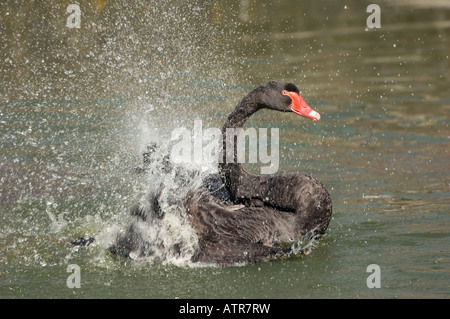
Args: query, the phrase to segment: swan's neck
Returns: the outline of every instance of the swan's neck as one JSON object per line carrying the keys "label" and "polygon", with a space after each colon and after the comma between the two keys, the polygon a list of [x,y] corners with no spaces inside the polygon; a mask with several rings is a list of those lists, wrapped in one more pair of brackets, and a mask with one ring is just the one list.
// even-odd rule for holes
{"label": "swan's neck", "polygon": [[[219,168],[222,170],[230,165],[234,165],[241,166],[236,160],[237,154],[236,135],[239,129],[243,128],[245,123],[248,118],[260,108],[258,104],[254,100],[251,94],[249,94],[238,104],[229,116],[222,128],[222,159],[220,162]],[[230,156],[227,157],[227,147],[230,148],[233,148],[233,160],[230,160]],[[228,151],[230,154],[231,150],[229,149]],[[232,136],[234,133],[234,137]]]}
{"label": "swan's neck", "polygon": [[228,128],[243,128],[246,121],[251,115],[260,109],[260,105],[254,99],[250,93],[237,105],[233,111],[229,116],[222,129],[222,133]]}
{"label": "swan's neck", "polygon": [[[259,181],[261,177],[247,173],[242,166],[237,160],[237,136],[235,135],[239,129],[243,127],[247,119],[261,108],[259,104],[254,99],[250,93],[240,102],[229,116],[222,129],[222,161],[220,161],[219,168],[222,178],[229,191],[234,199],[249,197],[245,194],[251,189],[251,185]],[[229,153],[227,157],[227,146],[233,148],[233,159],[231,162]],[[233,134],[231,138],[229,134]]]}

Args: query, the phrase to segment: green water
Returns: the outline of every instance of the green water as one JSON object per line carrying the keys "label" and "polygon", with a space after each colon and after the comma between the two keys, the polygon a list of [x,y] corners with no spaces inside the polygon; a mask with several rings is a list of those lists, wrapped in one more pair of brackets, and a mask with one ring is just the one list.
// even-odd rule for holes
{"label": "green water", "polygon": [[[128,2],[99,0],[81,4],[80,29],[66,27],[68,3],[5,2],[0,13],[0,117],[1,147],[0,176],[0,298],[431,298],[450,297],[449,130],[450,115],[449,70],[450,5],[440,1],[381,1],[381,29],[366,30],[367,6],[372,2],[320,1],[228,1],[217,3],[206,1]],[[116,231],[126,225],[129,208],[144,195],[150,182],[147,176],[133,174],[133,168],[140,165],[142,149],[155,130],[168,140],[171,130],[182,126],[192,128],[194,119],[202,119],[204,127],[220,127],[236,103],[253,87],[273,79],[295,82],[299,86],[306,101],[321,114],[322,120],[316,123],[288,114],[262,111],[252,117],[246,126],[280,128],[280,172],[301,171],[316,176],[327,186],[334,202],[334,215],[326,235],[309,255],[237,267],[202,267],[178,266],[161,262],[143,263],[111,256],[107,248]],[[367,288],[368,265],[379,264],[381,288]],[[80,236],[95,236],[98,240],[86,249],[74,249],[69,241]],[[80,266],[80,288],[68,288],[69,264]]]}

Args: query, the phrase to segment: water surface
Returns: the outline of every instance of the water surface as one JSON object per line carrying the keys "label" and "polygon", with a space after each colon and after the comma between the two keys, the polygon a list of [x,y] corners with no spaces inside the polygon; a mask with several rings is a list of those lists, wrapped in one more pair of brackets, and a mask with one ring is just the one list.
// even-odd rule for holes
{"label": "water surface", "polygon": [[[217,4],[206,1],[147,3],[97,0],[82,6],[81,29],[66,28],[66,4],[5,3],[0,14],[0,79],[0,130],[1,134],[0,189],[0,296],[4,298],[430,298],[448,298],[450,277],[449,212],[450,183],[448,150],[450,131],[449,61],[450,7],[441,1],[381,1],[381,29],[369,30],[366,26],[368,2],[348,3],[344,1],[228,1]],[[247,127],[276,127],[280,129],[280,172],[301,171],[319,178],[329,189],[334,205],[334,215],[327,233],[309,255],[237,267],[194,267],[162,261],[140,262],[113,257],[107,249],[117,231],[127,224],[129,208],[143,197],[153,181],[146,174],[136,175],[133,169],[141,164],[141,155],[148,141],[168,142],[171,130],[180,127],[192,128],[196,119],[201,119],[204,127],[221,127],[229,112],[250,89],[270,80],[290,80],[300,86],[304,99],[323,116],[317,124],[290,114],[262,111],[249,120]],[[66,285],[68,264],[77,264],[81,270],[81,288],[70,289]],[[368,265],[377,263],[381,271],[381,288],[367,288]],[[69,241],[80,236],[96,236],[96,242],[85,249],[72,248]]]}

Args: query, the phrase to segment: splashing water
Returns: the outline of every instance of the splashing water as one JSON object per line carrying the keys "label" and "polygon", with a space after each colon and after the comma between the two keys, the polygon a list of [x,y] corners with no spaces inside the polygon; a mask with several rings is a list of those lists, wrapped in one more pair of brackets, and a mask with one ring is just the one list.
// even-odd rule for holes
{"label": "splashing water", "polygon": [[312,250],[318,246],[321,235],[317,233],[316,234],[316,229],[313,229],[306,234],[299,240],[295,242],[291,245],[291,250],[293,255],[298,255],[302,254],[306,255],[310,254]]}
{"label": "splashing water", "polygon": [[[158,201],[165,218],[137,220],[135,226],[159,259],[187,259],[195,248],[194,234],[169,189],[176,189],[176,201],[182,198],[189,186],[176,178],[173,172],[165,172],[168,150],[161,148],[167,140],[162,137],[147,141],[163,118],[166,129],[183,126],[184,119],[176,115],[180,109],[189,110],[189,114],[201,114],[203,103],[222,99],[221,90],[225,84],[232,84],[235,68],[226,68],[234,59],[227,39],[222,36],[234,28],[229,25],[224,29],[211,14],[210,5],[194,0],[188,2],[154,1],[144,3],[137,1],[95,2],[103,6],[81,4],[81,29],[66,28],[66,7],[47,3],[40,6],[25,1],[21,6],[6,4],[1,16],[7,27],[0,34],[4,49],[0,54],[1,60],[7,62],[0,67],[4,76],[0,104],[2,147],[0,206],[2,261],[28,264],[37,259],[39,264],[64,264],[75,258],[75,247],[70,247],[70,242],[79,237],[94,236],[96,240],[88,251],[108,248],[128,221],[127,211],[140,196],[142,208],[148,203],[143,193],[149,194],[164,186]],[[153,140],[159,147],[153,160],[139,177],[130,173],[142,144],[144,149]],[[136,128],[150,127],[137,132]]]}
{"label": "splashing water", "polygon": [[[184,198],[189,190],[201,186],[203,177],[214,171],[214,167],[197,166],[189,164],[175,164],[170,160],[169,145],[163,143],[163,138],[153,138],[143,151],[144,166],[136,169],[139,174],[145,174],[147,186],[146,194],[140,199],[139,203],[131,208],[131,215],[127,227],[118,232],[115,244],[111,247],[111,251],[119,255],[125,256],[134,260],[157,261],[179,265],[190,264],[190,259],[196,252],[198,248],[198,240],[195,232],[190,225],[184,206]],[[156,136],[149,133],[148,129],[143,129],[144,136]]]}

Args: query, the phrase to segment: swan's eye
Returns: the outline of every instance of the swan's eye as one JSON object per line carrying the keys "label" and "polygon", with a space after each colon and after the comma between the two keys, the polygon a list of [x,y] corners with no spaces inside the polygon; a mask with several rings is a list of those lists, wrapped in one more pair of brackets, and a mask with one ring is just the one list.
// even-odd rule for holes
{"label": "swan's eye", "polygon": [[288,95],[288,91],[287,90],[283,90],[282,93],[284,95]]}

